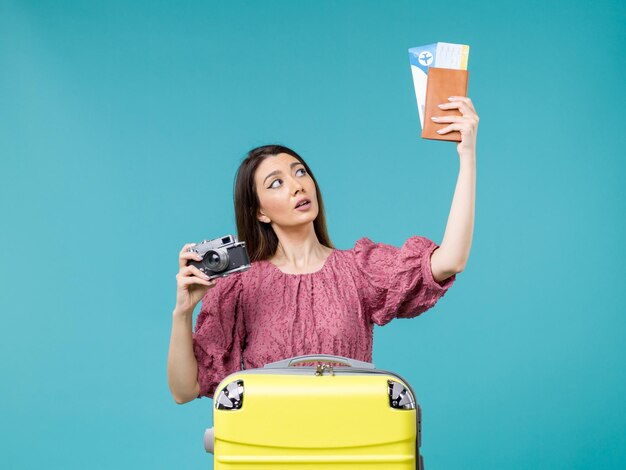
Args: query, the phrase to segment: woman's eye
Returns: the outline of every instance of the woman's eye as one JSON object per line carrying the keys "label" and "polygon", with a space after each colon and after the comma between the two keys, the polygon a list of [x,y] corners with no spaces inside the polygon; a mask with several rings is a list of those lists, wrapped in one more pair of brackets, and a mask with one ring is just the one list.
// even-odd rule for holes
{"label": "woman's eye", "polygon": [[[269,189],[274,189],[279,187],[281,185],[275,183],[281,183],[282,185],[282,180],[280,179],[275,179],[268,188]],[[299,176],[303,176],[308,173],[307,172],[305,168],[298,168],[300,169],[296,170],[296,176],[300,172]]]}

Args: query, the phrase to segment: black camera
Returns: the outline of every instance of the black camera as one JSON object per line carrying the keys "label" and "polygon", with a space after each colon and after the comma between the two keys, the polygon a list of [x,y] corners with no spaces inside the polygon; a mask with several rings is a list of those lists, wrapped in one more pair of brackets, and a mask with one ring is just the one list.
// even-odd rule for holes
{"label": "black camera", "polygon": [[245,246],[245,242],[238,242],[236,237],[230,235],[210,240],[205,240],[187,249],[187,251],[198,253],[203,259],[202,261],[188,260],[188,265],[192,265],[198,268],[211,279],[223,277],[235,272],[241,272],[247,270],[251,267],[247,251]]}

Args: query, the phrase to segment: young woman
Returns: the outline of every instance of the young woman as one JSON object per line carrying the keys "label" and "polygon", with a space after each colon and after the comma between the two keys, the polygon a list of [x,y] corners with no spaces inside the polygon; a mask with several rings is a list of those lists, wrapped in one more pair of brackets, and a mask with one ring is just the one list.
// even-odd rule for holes
{"label": "young woman", "polygon": [[[168,360],[168,379],[171,392],[177,403],[184,403],[203,396],[213,397],[217,385],[224,377],[238,370],[263,367],[267,363],[294,356],[310,354],[332,354],[372,362],[373,324],[384,325],[395,318],[412,318],[434,306],[454,282],[457,274],[463,270],[469,256],[474,221],[476,136],[479,119],[470,98],[451,97],[450,102],[439,106],[443,109],[459,108],[463,116],[440,117],[437,122],[452,123],[440,132],[461,131],[462,140],[456,146],[460,157],[460,171],[445,234],[440,246],[425,237],[415,236],[408,238],[401,248],[360,238],[351,250],[336,250],[328,237],[321,193],[312,171],[297,153],[285,146],[271,145],[252,149],[236,172],[235,205],[238,239],[246,242],[252,268],[210,282],[198,268],[187,266],[188,260],[200,260],[199,255],[186,251],[192,244],[185,244],[179,254],[179,271],[177,275],[177,293]],[[200,299],[203,303],[192,333],[192,313]]]}

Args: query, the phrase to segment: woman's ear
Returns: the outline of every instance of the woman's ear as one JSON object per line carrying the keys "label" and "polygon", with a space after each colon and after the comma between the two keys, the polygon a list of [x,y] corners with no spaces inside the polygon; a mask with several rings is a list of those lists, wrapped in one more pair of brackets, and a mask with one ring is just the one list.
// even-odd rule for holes
{"label": "woman's ear", "polygon": [[258,215],[258,220],[265,223],[270,223],[271,221],[263,212],[259,210]]}

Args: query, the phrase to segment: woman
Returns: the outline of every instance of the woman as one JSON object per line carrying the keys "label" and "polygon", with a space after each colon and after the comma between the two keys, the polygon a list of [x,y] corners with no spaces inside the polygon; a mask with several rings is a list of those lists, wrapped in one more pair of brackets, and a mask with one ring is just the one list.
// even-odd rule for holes
{"label": "woman", "polygon": [[[460,171],[447,226],[441,246],[424,237],[412,236],[399,248],[362,238],[349,250],[335,250],[328,236],[321,193],[310,168],[296,152],[284,146],[265,146],[251,150],[237,171],[235,194],[235,209],[239,241],[246,241],[252,268],[210,282],[198,268],[186,265],[188,260],[201,260],[200,256],[186,250],[194,244],[185,244],[179,254],[179,272],[177,276],[177,295],[168,360],[168,379],[171,392],[177,403],[184,403],[203,396],[213,397],[217,385],[224,377],[238,370],[262,367],[269,362],[304,354],[333,354],[372,362],[373,324],[384,325],[394,318],[412,318],[434,306],[454,282],[457,274],[463,270],[469,256],[474,220],[476,136],[479,119],[470,98],[450,97],[450,102],[440,105],[441,109],[458,108],[463,115],[432,118],[437,122],[450,124],[439,132],[461,131],[461,142],[456,145],[460,158]],[[203,300],[194,333],[191,328],[193,310]]]}

